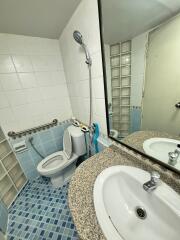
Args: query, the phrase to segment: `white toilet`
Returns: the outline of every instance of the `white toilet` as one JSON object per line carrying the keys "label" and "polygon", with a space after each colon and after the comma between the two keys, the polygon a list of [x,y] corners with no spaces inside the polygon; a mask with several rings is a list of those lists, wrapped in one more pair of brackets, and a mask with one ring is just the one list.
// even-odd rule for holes
{"label": "white toilet", "polygon": [[118,132],[118,131],[114,129],[110,129],[110,135],[115,138],[118,138],[119,133]]}
{"label": "white toilet", "polygon": [[37,171],[43,176],[50,177],[52,184],[54,187],[58,187],[62,186],[64,182],[69,180],[73,173],[76,167],[76,161],[78,157],[84,155],[86,152],[86,147],[85,142],[84,135],[80,128],[78,127],[73,126],[69,126],[64,132],[63,141],[63,151],[59,151],[52,154],[48,156],[39,163],[37,167]]}

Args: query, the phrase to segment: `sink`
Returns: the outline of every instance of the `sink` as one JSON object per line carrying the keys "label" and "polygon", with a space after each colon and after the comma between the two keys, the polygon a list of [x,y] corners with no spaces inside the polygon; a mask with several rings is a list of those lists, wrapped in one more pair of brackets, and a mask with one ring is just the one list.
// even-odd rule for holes
{"label": "sink", "polygon": [[[149,139],[144,141],[143,146],[143,148],[146,154],[155,158],[167,164],[168,164],[169,158],[168,153],[170,152],[174,152],[175,149],[177,149],[177,144],[180,144],[180,141],[172,139],[164,138],[151,138]],[[180,155],[177,160],[177,164],[175,165],[176,169],[179,169],[180,171]]]}
{"label": "sink", "polygon": [[95,181],[93,194],[94,198],[94,204],[97,218],[103,232],[103,233],[107,240],[175,240],[180,240],[180,196],[167,185],[161,181],[157,189],[150,193],[146,192],[143,188],[144,183],[150,180],[150,174],[143,170],[137,168],[126,166],[121,166],[117,166],[109,167],[100,173]]}

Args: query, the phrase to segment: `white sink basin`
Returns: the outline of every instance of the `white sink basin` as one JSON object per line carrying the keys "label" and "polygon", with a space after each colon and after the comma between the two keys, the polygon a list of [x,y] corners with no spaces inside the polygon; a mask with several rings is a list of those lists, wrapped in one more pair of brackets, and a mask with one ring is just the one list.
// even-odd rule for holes
{"label": "white sink basin", "polygon": [[[167,164],[168,164],[169,158],[168,154],[169,152],[173,152],[176,148],[177,150],[177,144],[180,144],[180,141],[172,139],[164,138],[151,138],[143,142],[143,148],[146,154],[155,158]],[[180,155],[177,160],[177,165],[176,163],[175,168],[180,170]]]}
{"label": "white sink basin", "polygon": [[[180,240],[180,196],[163,182],[157,187],[157,189],[150,193],[146,192],[143,188],[144,183],[150,180],[150,175],[149,173],[137,168],[125,166],[114,166],[104,170],[96,179],[94,187],[94,205],[98,221],[107,240]],[[146,219],[141,219],[137,216],[136,207],[144,208],[147,214]]]}

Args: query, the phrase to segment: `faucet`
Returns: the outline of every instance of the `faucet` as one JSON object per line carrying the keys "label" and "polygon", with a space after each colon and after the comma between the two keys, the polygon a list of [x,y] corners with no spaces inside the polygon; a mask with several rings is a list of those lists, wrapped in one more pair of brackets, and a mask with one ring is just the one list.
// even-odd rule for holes
{"label": "faucet", "polygon": [[151,175],[151,179],[147,182],[143,184],[143,186],[144,190],[148,192],[149,193],[156,189],[158,185],[158,184],[160,181],[160,174],[158,172],[154,171],[149,175]]}
{"label": "faucet", "polygon": [[177,144],[177,149],[174,150],[174,152],[170,152],[168,153],[169,159],[168,163],[173,166],[175,166],[177,164],[177,160],[180,154],[180,149],[179,151],[180,147],[180,144]]}

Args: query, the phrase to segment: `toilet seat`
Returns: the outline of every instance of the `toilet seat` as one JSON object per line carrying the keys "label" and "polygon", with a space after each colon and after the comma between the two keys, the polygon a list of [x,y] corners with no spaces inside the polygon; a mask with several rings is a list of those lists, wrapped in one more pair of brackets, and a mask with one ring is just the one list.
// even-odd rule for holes
{"label": "toilet seat", "polygon": [[51,175],[59,171],[69,164],[66,163],[71,159],[72,153],[72,147],[71,136],[67,128],[64,132],[63,141],[63,151],[59,151],[49,155],[50,156],[48,156],[38,164],[37,169],[42,175]]}
{"label": "toilet seat", "polygon": [[72,155],[70,159],[68,159],[63,151],[59,151],[50,155],[45,158],[38,164],[37,169],[40,174],[45,176],[49,176],[54,174],[59,171],[64,169],[65,167],[69,165],[79,157],[75,154]]}

